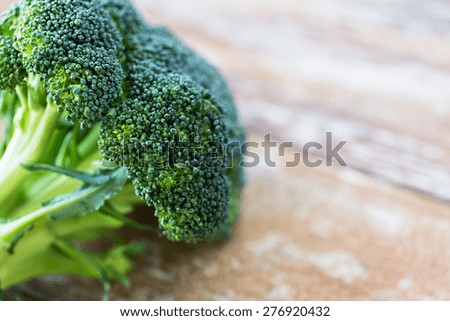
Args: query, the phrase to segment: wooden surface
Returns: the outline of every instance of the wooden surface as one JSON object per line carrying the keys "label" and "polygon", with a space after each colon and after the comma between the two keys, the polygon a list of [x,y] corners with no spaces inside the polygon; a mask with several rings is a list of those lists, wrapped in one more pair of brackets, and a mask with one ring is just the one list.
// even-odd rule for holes
{"label": "wooden surface", "polygon": [[[145,240],[149,250],[137,260],[137,268],[131,275],[132,289],[114,285],[113,299],[139,300],[186,299],[216,300],[229,299],[307,300],[376,299],[450,299],[450,2],[442,0],[318,0],[312,1],[290,0],[170,0],[143,0],[134,2],[149,21],[167,25],[191,46],[219,67],[229,80],[237,98],[240,113],[253,141],[261,142],[265,134],[271,132],[278,142],[293,141],[298,148],[308,141],[323,141],[327,132],[333,132],[335,139],[348,141],[341,154],[349,166],[285,168],[281,162],[292,159],[292,153],[278,158],[279,164],[275,169],[263,164],[248,170],[248,185],[243,195],[241,219],[232,238],[224,242],[194,246],[170,243],[150,235],[128,233],[127,238]],[[101,299],[99,283],[76,278],[51,277],[27,283],[26,290],[44,299]],[[2,0],[0,7],[5,7],[8,1]]]}

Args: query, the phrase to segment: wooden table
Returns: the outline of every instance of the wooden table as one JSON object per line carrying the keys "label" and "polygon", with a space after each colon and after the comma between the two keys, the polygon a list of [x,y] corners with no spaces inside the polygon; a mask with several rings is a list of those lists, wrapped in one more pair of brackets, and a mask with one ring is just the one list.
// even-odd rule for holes
{"label": "wooden table", "polygon": [[[232,238],[223,242],[193,246],[171,243],[153,236],[142,234],[129,236],[146,242],[149,250],[137,260],[137,268],[130,276],[132,288],[114,285],[112,298],[130,300],[181,300],[264,299],[271,300],[450,299],[450,2],[442,0],[410,1],[328,0],[303,1],[297,0],[143,0],[135,2],[149,22],[166,24],[191,46],[219,67],[229,80],[236,96],[241,116],[253,141],[262,143],[264,135],[270,132],[277,143],[292,141],[298,150],[309,141],[324,142],[326,132],[333,132],[334,142],[348,141],[340,153],[349,167],[338,166],[311,168],[302,164],[288,169],[283,164],[293,158],[293,149],[283,157],[274,157],[278,164],[274,169],[262,163],[248,170],[248,184],[243,196],[241,219]],[[44,299],[101,299],[101,287],[98,282],[76,278],[51,277],[27,283],[25,289]],[[3,0],[0,5],[3,9],[10,0]],[[325,153],[317,152],[314,157],[323,158]],[[262,156],[264,150],[255,149]]]}

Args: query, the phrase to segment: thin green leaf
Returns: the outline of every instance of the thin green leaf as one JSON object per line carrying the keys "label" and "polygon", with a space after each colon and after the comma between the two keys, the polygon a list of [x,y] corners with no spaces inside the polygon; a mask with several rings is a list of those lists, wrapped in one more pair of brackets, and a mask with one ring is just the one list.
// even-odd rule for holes
{"label": "thin green leaf", "polygon": [[35,164],[21,164],[24,168],[30,171],[38,171],[43,170],[67,176],[78,180],[87,184],[94,185],[101,185],[106,183],[111,180],[111,170],[107,171],[100,171],[100,173],[91,174],[91,173],[82,172],[61,167],[47,164],[41,164],[37,163]]}
{"label": "thin green leaf", "polygon": [[78,262],[91,267],[95,269],[98,273],[99,278],[103,284],[104,290],[103,300],[106,301],[109,299],[110,291],[110,281],[108,277],[107,273],[101,264],[93,257],[92,257],[87,253],[79,249],[70,243],[64,240],[60,239],[54,243],[54,248],[69,257]]}
{"label": "thin green leaf", "polygon": [[58,220],[87,214],[87,213],[99,210],[108,199],[122,190],[127,178],[125,169],[118,169],[120,170],[113,171],[112,174],[108,175],[109,179],[102,185],[96,185],[92,186],[87,184],[80,189],[70,194],[62,195],[54,198],[43,204],[44,207],[55,205],[62,203],[67,203],[68,205],[54,212],[49,216],[51,220]]}
{"label": "thin green leaf", "polygon": [[78,216],[82,216],[95,211],[99,210],[105,201],[122,190],[127,179],[126,170],[121,168],[109,172],[109,178],[104,185],[94,186],[86,184],[80,189],[70,194],[62,195],[49,201],[41,208],[24,216],[6,223],[0,224],[0,244],[2,244],[12,251],[17,243],[25,232],[33,225],[45,219],[58,220]]}

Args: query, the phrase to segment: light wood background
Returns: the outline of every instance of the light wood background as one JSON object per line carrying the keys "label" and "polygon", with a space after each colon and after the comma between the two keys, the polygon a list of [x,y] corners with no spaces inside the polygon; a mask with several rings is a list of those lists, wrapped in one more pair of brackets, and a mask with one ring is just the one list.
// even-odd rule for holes
{"label": "light wood background", "polygon": [[[150,235],[130,233],[127,237],[146,241],[149,250],[137,260],[137,268],[130,276],[132,288],[114,285],[112,299],[141,300],[199,299],[204,300],[269,300],[450,299],[450,2],[442,0],[208,0],[141,0],[135,2],[149,22],[166,24],[186,42],[222,70],[235,92],[241,116],[253,141],[261,142],[264,135],[270,131],[277,142],[292,141],[298,149],[308,141],[324,142],[325,132],[333,132],[336,141],[348,141],[341,153],[348,166],[286,168],[282,163],[292,159],[292,153],[277,158],[278,166],[272,169],[263,164],[248,170],[248,184],[243,196],[241,219],[232,238],[223,242],[193,246],[174,244]],[[101,299],[99,283],[76,278],[50,277],[25,284],[24,289],[43,299]],[[4,8],[11,0],[1,0],[0,8]]]}

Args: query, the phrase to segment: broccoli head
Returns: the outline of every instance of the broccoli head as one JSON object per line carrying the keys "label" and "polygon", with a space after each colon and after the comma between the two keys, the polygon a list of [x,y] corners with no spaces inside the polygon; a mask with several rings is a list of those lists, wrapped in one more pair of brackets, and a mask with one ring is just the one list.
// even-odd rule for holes
{"label": "broccoli head", "polygon": [[[239,150],[227,148],[231,143],[244,141],[245,133],[237,118],[237,114],[232,96],[225,82],[217,70],[189,49],[164,28],[137,23],[140,18],[132,15],[125,52],[126,93],[124,102],[104,120],[99,142],[101,151],[107,160],[126,166],[138,194],[154,207],[163,231],[170,239],[195,242],[224,231],[235,222],[238,212],[238,198],[245,178],[239,165],[242,157]],[[112,15],[117,17],[127,11],[114,6]]]}
{"label": "broccoli head", "polygon": [[67,273],[99,278],[106,284],[111,278],[126,281],[125,274],[131,267],[129,255],[139,250],[139,245],[117,243],[104,253],[94,253],[82,249],[77,245],[83,241],[95,239],[126,224],[154,231],[152,227],[140,225],[126,217],[136,204],[148,204],[150,214],[153,210],[159,222],[159,231],[171,240],[195,243],[229,234],[238,216],[240,192],[244,184],[244,174],[239,164],[243,157],[238,147],[245,138],[245,131],[240,123],[232,95],[224,79],[216,69],[186,46],[164,27],[147,24],[127,0],[24,0],[7,11],[0,20],[0,173],[0,290],[27,279],[46,274]]}
{"label": "broccoli head", "polygon": [[[127,167],[130,177],[135,185],[137,193],[156,209],[156,213],[164,232],[170,239],[194,242],[202,239],[214,232],[226,221],[230,191],[230,184],[226,175],[226,158],[224,152],[227,138],[223,112],[209,92],[187,77],[174,74],[159,74],[140,70],[131,83],[130,94],[135,93],[134,97],[127,100],[120,106],[117,113],[106,117],[100,137],[100,149],[107,159]],[[143,83],[150,86],[139,89]]]}
{"label": "broccoli head", "polygon": [[17,85],[24,84],[27,75],[38,76],[43,83],[49,97],[61,111],[67,111],[67,119],[71,122],[78,122],[89,128],[107,114],[109,110],[122,96],[122,83],[124,76],[120,60],[123,54],[122,37],[111,20],[107,11],[101,7],[98,1],[90,0],[26,0],[12,10],[6,17],[2,24],[2,41],[5,45],[1,72],[2,78],[1,88],[13,88]]}

